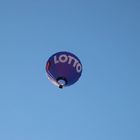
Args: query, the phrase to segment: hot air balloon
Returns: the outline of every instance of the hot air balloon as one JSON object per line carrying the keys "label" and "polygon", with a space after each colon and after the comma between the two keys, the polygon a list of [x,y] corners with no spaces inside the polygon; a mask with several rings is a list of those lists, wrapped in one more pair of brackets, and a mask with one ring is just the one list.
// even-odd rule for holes
{"label": "hot air balloon", "polygon": [[71,53],[70,52],[62,51],[63,52],[58,52],[52,55],[48,60],[46,64],[46,70],[48,77],[49,80],[54,84],[60,88],[61,88],[72,85],[73,84],[78,81],[81,75],[82,71],[82,65],[78,57]]}

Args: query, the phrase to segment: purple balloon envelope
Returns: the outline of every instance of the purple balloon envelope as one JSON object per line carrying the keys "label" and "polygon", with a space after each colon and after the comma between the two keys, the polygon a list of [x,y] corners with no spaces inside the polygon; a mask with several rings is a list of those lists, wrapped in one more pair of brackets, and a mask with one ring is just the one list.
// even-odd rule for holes
{"label": "purple balloon envelope", "polygon": [[48,75],[49,80],[59,87],[59,88],[63,88],[65,86],[69,86],[75,83],[76,82],[77,82],[81,75],[82,71],[82,65],[78,57],[73,54],[69,52],[62,51],[62,52],[55,53],[55,54],[51,56],[47,62],[46,67],[46,71]]}

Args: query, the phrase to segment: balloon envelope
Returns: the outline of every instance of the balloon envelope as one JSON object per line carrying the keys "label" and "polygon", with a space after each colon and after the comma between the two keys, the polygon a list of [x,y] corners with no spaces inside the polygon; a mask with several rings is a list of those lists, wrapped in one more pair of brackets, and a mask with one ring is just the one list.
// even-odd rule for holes
{"label": "balloon envelope", "polygon": [[64,86],[69,86],[75,83],[76,82],[77,82],[81,75],[82,71],[82,65],[78,57],[73,54],[69,52],[61,51],[63,52],[59,52],[52,55],[48,60],[46,66],[46,71],[48,75],[49,81],[50,79],[52,83],[60,87],[61,89]]}

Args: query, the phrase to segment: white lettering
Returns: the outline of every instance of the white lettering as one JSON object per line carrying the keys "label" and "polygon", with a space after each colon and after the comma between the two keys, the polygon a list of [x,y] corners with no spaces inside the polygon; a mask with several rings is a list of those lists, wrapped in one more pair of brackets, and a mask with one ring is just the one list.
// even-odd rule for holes
{"label": "white lettering", "polygon": [[67,55],[64,54],[59,56],[59,60],[62,64],[63,63],[67,62],[68,58]]}
{"label": "white lettering", "polygon": [[69,55],[68,57],[69,59],[68,64],[71,64],[73,59],[73,57]]}
{"label": "white lettering", "polygon": [[[82,67],[78,60],[72,56],[68,55],[68,56],[64,54],[61,55],[57,58],[56,54],[54,57],[54,62],[55,64],[62,63],[66,63],[67,61],[68,64],[72,64],[74,68],[76,68],[77,73],[80,73],[82,71]],[[73,61],[73,65],[72,63]]]}
{"label": "white lettering", "polygon": [[82,71],[82,67],[80,63],[78,63],[76,67],[77,72],[80,73]]}
{"label": "white lettering", "polygon": [[74,57],[75,63],[74,61],[73,67],[77,67],[75,66],[80,62],[75,58]]}
{"label": "white lettering", "polygon": [[54,57],[54,62],[55,64],[59,63],[59,59],[58,61],[56,54]]}
{"label": "white lettering", "polygon": [[69,57],[68,65],[69,63],[70,65],[72,63],[72,59],[74,61],[73,65],[74,69],[79,61],[75,58],[69,55],[68,57]]}

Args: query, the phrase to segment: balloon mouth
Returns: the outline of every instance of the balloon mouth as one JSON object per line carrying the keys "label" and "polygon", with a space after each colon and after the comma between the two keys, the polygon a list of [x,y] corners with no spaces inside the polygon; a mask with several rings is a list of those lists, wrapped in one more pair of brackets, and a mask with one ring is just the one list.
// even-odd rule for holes
{"label": "balloon mouth", "polygon": [[59,77],[57,78],[57,82],[59,86],[59,88],[63,89],[62,88],[67,85],[67,79],[63,77]]}

